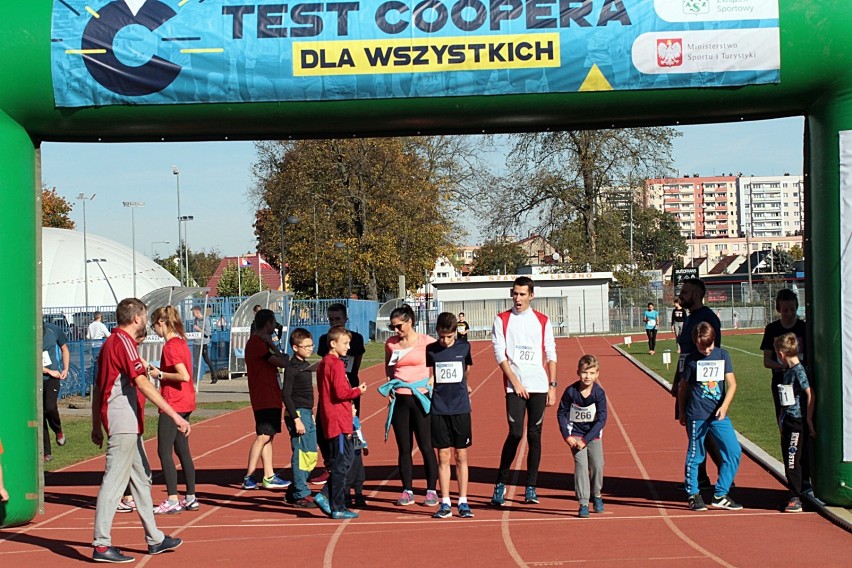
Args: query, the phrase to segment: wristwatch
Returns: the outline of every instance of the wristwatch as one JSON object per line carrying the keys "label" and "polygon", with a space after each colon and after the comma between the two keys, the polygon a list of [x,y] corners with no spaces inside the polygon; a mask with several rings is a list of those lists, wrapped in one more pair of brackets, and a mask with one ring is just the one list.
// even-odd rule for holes
{"label": "wristwatch", "polygon": [[551,381],[549,384],[549,386],[553,388],[557,388],[558,387],[558,383],[555,381]]}

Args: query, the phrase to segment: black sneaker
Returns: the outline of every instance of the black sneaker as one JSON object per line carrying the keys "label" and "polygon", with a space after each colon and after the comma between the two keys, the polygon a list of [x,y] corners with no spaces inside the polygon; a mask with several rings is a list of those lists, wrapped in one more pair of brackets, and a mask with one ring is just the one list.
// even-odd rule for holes
{"label": "black sneaker", "polygon": [[707,508],[700,494],[697,493],[689,497],[688,502],[689,509],[693,511],[706,511]]}
{"label": "black sneaker", "polygon": [[92,557],[94,562],[117,563],[127,563],[134,562],[135,558],[133,557],[122,554],[116,547],[108,547],[105,551],[101,552],[96,548],[93,551]]}
{"label": "black sneaker", "polygon": [[148,545],[148,554],[154,555],[176,549],[182,544],[182,540],[179,538],[174,538],[166,535],[164,539],[161,543],[154,545]]}
{"label": "black sneaker", "polygon": [[739,510],[744,509],[742,505],[735,502],[726,495],[724,496],[715,497],[711,503],[711,507],[729,510]]}
{"label": "black sneaker", "polygon": [[317,506],[312,499],[306,498],[301,498],[294,501],[292,505],[297,508],[308,509],[312,509],[317,508]]}

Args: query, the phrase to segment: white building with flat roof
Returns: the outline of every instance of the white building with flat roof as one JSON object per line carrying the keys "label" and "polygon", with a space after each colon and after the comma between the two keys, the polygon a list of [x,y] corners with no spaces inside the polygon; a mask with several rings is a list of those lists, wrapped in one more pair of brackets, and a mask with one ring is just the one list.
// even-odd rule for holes
{"label": "white building with flat roof", "polygon": [[[609,287],[613,280],[612,272],[539,274],[534,277],[534,296],[532,307],[549,316],[555,335],[564,336],[573,333],[609,333]],[[455,313],[464,312],[472,330],[481,336],[490,330],[496,314],[511,308],[511,287],[518,275],[489,275],[485,276],[469,276],[435,279],[432,283],[436,300],[441,310]]]}

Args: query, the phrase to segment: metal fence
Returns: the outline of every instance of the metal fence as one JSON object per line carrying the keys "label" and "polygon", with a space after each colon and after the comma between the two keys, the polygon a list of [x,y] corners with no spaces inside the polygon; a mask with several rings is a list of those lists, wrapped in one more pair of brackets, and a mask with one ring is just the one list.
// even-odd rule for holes
{"label": "metal fence", "polygon": [[[60,397],[77,396],[89,396],[94,381],[95,365],[102,341],[94,341],[85,339],[87,329],[93,318],[95,311],[101,311],[106,326],[110,329],[116,327],[115,312],[116,306],[90,306],[88,310],[79,306],[43,308],[43,321],[55,324],[67,334],[70,357],[69,375],[61,384]],[[349,329],[361,333],[367,341],[375,339],[377,302],[364,300],[323,299],[319,300],[296,300],[292,301],[291,327],[307,327],[317,338],[328,330],[327,309],[332,303],[342,303],[347,306]],[[211,340],[208,348],[211,359],[217,370],[227,370],[231,351],[231,324],[236,310],[250,296],[238,297],[207,297],[207,314],[212,326]],[[198,376],[203,376],[207,371],[206,364],[202,360]],[[191,331],[193,321],[190,316],[184,323],[186,329]],[[198,306],[203,306],[204,298],[192,299]],[[181,311],[189,314],[189,308]],[[149,357],[154,358],[151,354],[146,351]],[[198,357],[194,356],[194,364]]]}
{"label": "metal fence", "polygon": [[[643,315],[650,301],[660,313],[660,331],[669,331],[675,291],[671,286],[657,289],[648,287],[632,289],[611,288],[607,298],[592,294],[573,297],[535,297],[533,307],[549,316],[555,336],[609,334],[644,334]],[[723,329],[761,328],[778,317],[774,304],[775,295],[781,288],[791,288],[797,293],[799,300],[799,314],[803,319],[805,311],[805,288],[800,285],[777,282],[756,284],[749,288],[748,284],[718,285],[708,286],[704,302],[719,315]],[[445,311],[457,314],[463,311],[470,328],[468,338],[473,339],[488,339],[496,314],[511,308],[511,299],[470,300],[446,302],[430,302],[428,311],[423,304],[411,303],[417,316],[417,332],[434,335],[434,323],[439,313]],[[391,311],[405,301],[397,299],[382,305],[376,318],[377,326],[376,341],[384,341],[392,334],[387,328]]]}
{"label": "metal fence", "polygon": [[[723,329],[749,328],[761,328],[779,317],[775,308],[775,296],[781,288],[792,288],[799,298],[799,316],[803,318],[805,313],[806,291],[802,285],[777,282],[756,284],[749,288],[748,284],[714,285],[707,286],[704,304],[715,311],[720,320]],[[674,290],[671,286],[660,290],[642,289],[611,289],[609,296],[610,328],[612,333],[623,334],[644,333],[643,315],[649,302],[653,302],[660,315],[659,327],[661,331],[669,331],[671,323],[671,312],[673,308]]]}

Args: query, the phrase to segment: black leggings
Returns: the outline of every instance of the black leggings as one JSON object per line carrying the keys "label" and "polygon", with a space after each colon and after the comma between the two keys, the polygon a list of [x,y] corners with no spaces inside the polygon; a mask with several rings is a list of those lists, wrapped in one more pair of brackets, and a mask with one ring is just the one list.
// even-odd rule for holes
{"label": "black leggings", "polygon": [[431,441],[431,416],[426,414],[414,395],[403,395],[397,394],[392,421],[393,430],[398,448],[398,465],[404,490],[412,490],[413,466],[412,458],[413,438],[415,438],[423,458],[427,490],[435,490],[437,482],[437,462]]}
{"label": "black leggings", "polygon": [[654,328],[652,329],[646,329],[646,333],[648,340],[649,351],[654,351],[656,344],[656,339],[658,328]]}
{"label": "black leggings", "polygon": [[[174,459],[174,453],[177,454],[183,471],[186,484],[186,494],[191,495],[195,494],[196,477],[194,464],[190,452],[188,437],[180,433],[174,421],[164,414],[160,414],[158,422],[158,453],[167,489],[168,495],[177,495],[177,471]],[[179,413],[181,417],[188,420],[191,412]]]}
{"label": "black leggings", "polygon": [[541,456],[541,437],[542,425],[547,399],[547,393],[530,393],[527,400],[512,392],[506,394],[506,408],[509,432],[502,449],[497,482],[505,484],[508,480],[509,472],[523,434],[524,424],[524,414],[527,414],[527,441],[529,446],[527,460],[527,486],[536,486],[538,472]]}
{"label": "black leggings", "polygon": [[57,434],[62,431],[61,421],[58,406],[58,399],[61,383],[59,378],[51,377],[43,380],[43,451],[46,456],[51,454],[50,430]]}

